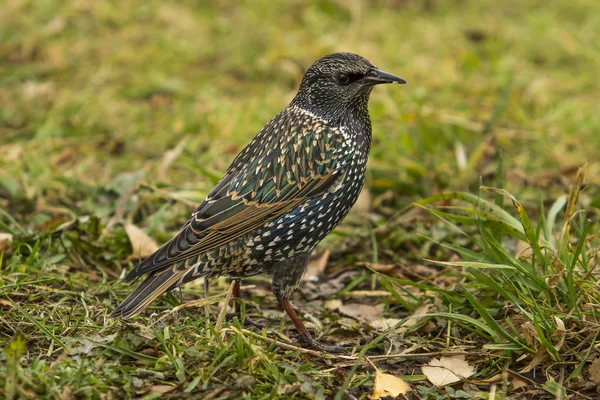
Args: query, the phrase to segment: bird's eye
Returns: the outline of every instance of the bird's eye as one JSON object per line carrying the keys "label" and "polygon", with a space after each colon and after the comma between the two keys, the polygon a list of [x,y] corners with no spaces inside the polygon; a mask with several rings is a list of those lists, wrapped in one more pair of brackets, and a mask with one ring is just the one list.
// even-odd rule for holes
{"label": "bird's eye", "polygon": [[336,81],[340,84],[342,85],[346,85],[350,83],[350,78],[348,74],[342,72],[338,72],[335,76]]}

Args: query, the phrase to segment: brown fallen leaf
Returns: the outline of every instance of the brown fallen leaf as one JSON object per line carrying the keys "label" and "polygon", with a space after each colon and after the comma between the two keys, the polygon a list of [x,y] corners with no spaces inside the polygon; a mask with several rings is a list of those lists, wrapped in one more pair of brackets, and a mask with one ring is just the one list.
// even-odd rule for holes
{"label": "brown fallen leaf", "polygon": [[337,310],[341,307],[343,306],[343,302],[339,299],[333,299],[325,302],[324,307],[328,310],[333,311]]}
{"label": "brown fallen leaf", "polygon": [[341,314],[355,318],[363,322],[369,323],[376,319],[380,319],[382,307],[378,307],[370,305],[363,304],[353,303],[342,304],[342,302],[338,300],[333,300],[325,303],[326,308],[333,311],[338,310]]}
{"label": "brown fallen leaf", "polygon": [[554,347],[557,352],[561,349],[564,344],[564,343],[566,336],[566,330],[564,322],[559,318],[555,316],[554,318],[557,326],[557,328],[553,334],[553,336],[558,336],[560,337],[558,343],[555,344]]}
{"label": "brown fallen leaf", "polygon": [[138,227],[130,223],[125,223],[125,229],[131,244],[132,248],[132,254],[129,259],[145,258],[149,256],[155,252],[159,247],[157,243]]}
{"label": "brown fallen leaf", "polygon": [[445,356],[438,359],[436,358],[431,360],[428,365],[422,366],[422,372],[431,383],[438,387],[458,382],[469,377],[474,374],[475,370],[465,359],[463,355],[459,356]]}
{"label": "brown fallen leaf", "polygon": [[381,319],[377,319],[370,322],[369,325],[373,328],[379,331],[384,331],[388,329],[392,328],[398,324],[401,320],[402,319],[390,318],[383,318]]}
{"label": "brown fallen leaf", "polygon": [[537,332],[533,324],[526,320],[521,325],[515,324],[516,327],[517,325],[518,330],[523,336],[526,342],[529,346],[535,346],[535,344],[534,340],[537,336]]}
{"label": "brown fallen leaf", "polygon": [[[402,333],[407,331],[411,327],[417,324],[424,316],[428,312],[430,305],[424,304],[415,309],[410,317],[396,329],[395,333]],[[381,319],[376,319],[369,322],[370,326],[377,330],[381,331],[386,330],[392,328],[398,324],[402,320],[395,318],[379,318]]]}
{"label": "brown fallen leaf", "polygon": [[474,380],[473,379],[470,383],[472,384],[479,385],[489,385],[506,381],[507,377],[508,376],[504,373],[498,373],[486,379]]}
{"label": "brown fallen leaf", "polygon": [[396,331],[398,333],[406,332],[409,328],[417,324],[427,313],[430,307],[430,304],[423,304],[416,308],[411,315],[411,317],[402,324]]}
{"label": "brown fallen leaf", "polygon": [[512,390],[516,390],[528,386],[528,383],[525,381],[518,378],[513,378],[511,382],[512,382],[513,387]]}
{"label": "brown fallen leaf", "polygon": [[362,263],[357,263],[358,266],[364,266],[364,267],[372,269],[378,272],[387,273],[388,273],[396,268],[396,264],[377,264],[365,262],[360,262]]}
{"label": "brown fallen leaf", "polygon": [[600,384],[600,358],[596,358],[591,364],[589,369],[590,377],[593,382],[597,384]]}
{"label": "brown fallen leaf", "polygon": [[152,393],[166,393],[174,389],[174,387],[173,386],[165,385],[155,385],[150,388],[150,389]]}
{"label": "brown fallen leaf", "polygon": [[537,353],[536,354],[529,364],[520,370],[519,369],[519,373],[523,374],[527,373],[531,371],[535,368],[543,361],[547,351],[545,346],[541,345],[538,349]]}
{"label": "brown fallen leaf", "polygon": [[390,397],[395,398],[401,394],[405,394],[411,390],[410,386],[403,380],[397,376],[381,372],[372,362],[371,364],[375,369],[375,376],[373,390],[372,394],[371,394],[369,399],[376,400],[386,397]]}

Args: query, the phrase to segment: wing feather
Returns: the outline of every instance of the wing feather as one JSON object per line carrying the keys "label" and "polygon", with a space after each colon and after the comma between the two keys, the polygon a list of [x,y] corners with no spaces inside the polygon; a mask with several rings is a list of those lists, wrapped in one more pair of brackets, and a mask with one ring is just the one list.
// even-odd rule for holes
{"label": "wing feather", "polygon": [[[177,235],[131,271],[125,279],[130,280],[147,273],[155,273],[198,254],[209,251],[256,230],[306,202],[310,198],[325,193],[343,172],[345,161],[351,157],[352,148],[340,149],[339,145],[343,140],[342,131],[332,127],[313,129],[316,122],[323,123],[307,115],[294,129],[288,124],[277,120],[286,118],[283,112],[268,124],[234,161],[225,175],[199,206]],[[281,131],[281,125],[292,130],[287,132]],[[314,146],[313,141],[319,145]]]}

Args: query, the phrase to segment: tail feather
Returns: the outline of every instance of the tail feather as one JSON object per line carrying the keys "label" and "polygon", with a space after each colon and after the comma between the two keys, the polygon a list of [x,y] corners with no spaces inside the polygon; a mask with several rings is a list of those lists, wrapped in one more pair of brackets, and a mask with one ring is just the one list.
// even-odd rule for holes
{"label": "tail feather", "polygon": [[163,293],[175,286],[182,277],[188,271],[174,268],[169,268],[163,271],[151,273],[115,310],[113,310],[109,317],[121,316],[124,320],[137,315],[142,311],[155,299]]}

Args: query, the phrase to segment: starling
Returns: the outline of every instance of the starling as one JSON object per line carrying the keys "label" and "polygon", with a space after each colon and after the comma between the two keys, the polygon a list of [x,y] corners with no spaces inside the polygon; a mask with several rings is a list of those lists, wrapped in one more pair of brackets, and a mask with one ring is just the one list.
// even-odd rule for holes
{"label": "starling", "polygon": [[125,278],[126,282],[147,275],[146,279],[110,314],[127,319],[138,314],[161,294],[202,276],[206,284],[210,278],[224,274],[234,280],[234,296],[239,297],[239,282],[244,278],[259,274],[272,275],[272,291],[302,337],[313,347],[333,351],[332,347],[323,346],[314,340],[291,306],[289,299],[306,269],[313,249],[346,215],[355,202],[363,185],[371,140],[371,124],[368,109],[369,96],[374,85],[392,83],[405,84],[406,80],[380,70],[362,56],[349,53],[335,53],[319,59],[306,71],[297,94],[288,106],[263,127],[256,136],[234,160],[222,178],[193,213],[177,235],[137,266]]}

